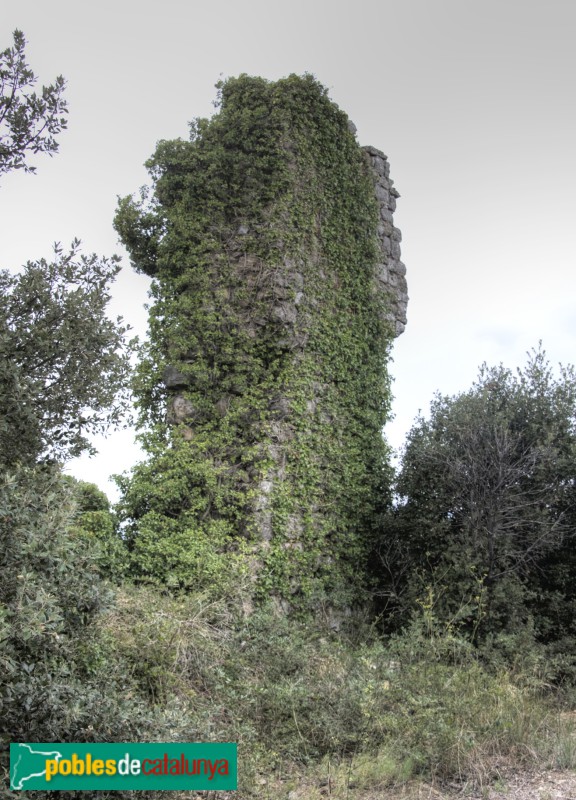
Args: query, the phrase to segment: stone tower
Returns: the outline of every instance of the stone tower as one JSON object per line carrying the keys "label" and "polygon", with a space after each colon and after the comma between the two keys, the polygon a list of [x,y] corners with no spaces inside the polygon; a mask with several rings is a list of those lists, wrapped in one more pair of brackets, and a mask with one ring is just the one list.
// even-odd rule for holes
{"label": "stone tower", "polygon": [[[153,194],[121,201],[115,224],[137,268],[154,277],[150,344],[137,381],[140,407],[148,425],[149,461],[137,468],[125,498],[133,524],[134,550],[159,573],[168,559],[178,580],[186,583],[186,563],[193,582],[202,571],[189,552],[209,552],[250,564],[251,585],[256,596],[276,595],[291,609],[320,604],[347,607],[358,595],[373,519],[386,499],[388,479],[387,452],[381,433],[390,406],[386,364],[391,340],[405,329],[407,300],[405,268],[400,259],[400,231],[392,225],[397,196],[384,153],[357,145],[354,127],[314,78],[293,76],[275,83],[243,76],[220,86],[220,111],[212,119],[193,122],[191,141],[161,142],[148,165],[154,182]],[[136,490],[148,481],[148,497]]]}

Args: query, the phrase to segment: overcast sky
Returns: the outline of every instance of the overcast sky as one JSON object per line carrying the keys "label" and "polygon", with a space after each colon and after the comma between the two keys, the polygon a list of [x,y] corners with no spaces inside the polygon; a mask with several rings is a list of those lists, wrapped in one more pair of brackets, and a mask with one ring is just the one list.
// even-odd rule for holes
{"label": "overcast sky", "polygon": [[[566,0],[393,0],[294,0],[289,4],[266,0],[183,1],[105,0],[98,2],[0,0],[0,50],[11,45],[14,27],[26,33],[28,62],[43,83],[49,83],[60,73],[68,80],[69,126],[55,158],[38,157],[36,176],[14,173],[4,178],[0,190],[0,267],[13,268],[50,254],[52,242],[81,238],[86,252],[123,255],[124,268],[116,287],[113,313],[123,314],[139,333],[145,332],[147,279],[134,274],[111,226],[117,197],[132,193],[148,180],[143,164],[159,139],[187,137],[190,119],[213,114],[214,84],[221,78],[246,73],[275,79],[294,73],[313,72],[357,126],[359,142],[383,149],[390,159],[392,177],[401,195],[394,221],[403,233],[402,255],[409,285],[408,327],[394,346],[395,421],[387,428],[391,443],[398,447],[418,410],[426,410],[435,390],[447,395],[469,388],[482,361],[514,367],[525,362],[525,352],[542,340],[552,362],[571,363],[576,358],[576,105],[576,4]],[[106,476],[129,467],[139,456],[126,432],[99,444],[101,456],[72,463],[70,471],[111,491]]]}

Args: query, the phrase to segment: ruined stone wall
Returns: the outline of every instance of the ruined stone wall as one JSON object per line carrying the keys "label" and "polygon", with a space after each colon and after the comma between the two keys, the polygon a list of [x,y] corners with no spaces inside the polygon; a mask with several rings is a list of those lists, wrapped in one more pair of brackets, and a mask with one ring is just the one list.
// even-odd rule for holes
{"label": "ruined stone wall", "polygon": [[[391,340],[405,329],[407,300],[405,270],[400,258],[400,232],[392,223],[397,196],[384,154],[372,147],[359,148],[349,121],[313,79],[292,77],[274,84],[244,77],[230,82],[218,116],[202,125],[192,143],[163,143],[152,163],[156,178],[154,211],[126,203],[117,225],[136,262],[155,276],[157,300],[151,315],[154,334],[148,360],[141,369],[142,402],[157,430],[155,449],[141,474],[149,476],[152,496],[157,486],[179,487],[175,498],[160,494],[140,502],[133,514],[136,546],[157,552],[159,539],[196,542],[202,539],[223,552],[248,552],[255,594],[281,597],[287,608],[326,601],[345,608],[352,601],[368,546],[373,517],[387,500],[387,452],[381,434],[390,405],[386,361]],[[159,402],[167,403],[167,417],[159,419]]]}
{"label": "ruined stone wall", "polygon": [[[237,307],[241,312],[242,324],[250,339],[258,338],[261,331],[272,323],[279,325],[282,332],[277,343],[295,354],[306,347],[309,337],[310,315],[303,311],[306,297],[303,270],[293,259],[286,257],[270,271],[260,259],[244,252],[243,240],[250,232],[249,226],[241,224],[230,239],[227,248],[227,257],[233,265],[233,272],[254,290]],[[396,201],[400,196],[390,176],[390,167],[387,156],[375,147],[369,145],[363,147],[377,200],[379,217],[377,227],[379,254],[374,273],[376,291],[385,298],[383,317],[397,338],[405,329],[408,298],[405,266],[401,260],[401,232],[394,224],[393,214],[396,209]],[[190,402],[183,393],[191,381],[173,366],[167,366],[163,378],[168,391],[167,420],[170,425],[186,424],[193,416]],[[281,417],[286,415],[289,403],[286,398],[278,397],[270,400],[270,410]],[[257,508],[266,509],[270,482],[263,481]],[[270,539],[268,513],[261,515],[261,534],[263,539]],[[307,411],[321,403],[320,388],[316,386],[316,393],[308,402]],[[255,315],[254,307],[263,303],[268,307],[269,314]],[[285,439],[287,434],[276,431],[275,438]],[[227,303],[233,302],[231,289],[226,294]],[[226,406],[227,400],[224,396],[219,402],[222,407]],[[272,460],[277,461],[279,457],[276,453]]]}
{"label": "ruined stone wall", "polygon": [[404,330],[407,322],[406,316],[408,300],[406,274],[406,268],[401,260],[400,243],[402,239],[401,231],[394,226],[393,214],[396,209],[396,200],[400,196],[389,176],[390,168],[387,157],[383,152],[371,146],[365,146],[363,149],[374,175],[376,195],[379,207],[379,217],[377,233],[382,255],[377,265],[376,276],[379,286],[387,295],[389,308],[387,319],[393,326],[395,335],[399,336]]}

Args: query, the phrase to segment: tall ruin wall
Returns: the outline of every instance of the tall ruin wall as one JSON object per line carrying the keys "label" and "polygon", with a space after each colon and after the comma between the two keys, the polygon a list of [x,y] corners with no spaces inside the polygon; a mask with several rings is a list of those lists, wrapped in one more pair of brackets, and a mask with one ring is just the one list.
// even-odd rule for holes
{"label": "tall ruin wall", "polygon": [[[387,500],[388,455],[381,433],[389,412],[390,395],[386,367],[390,342],[405,329],[407,298],[405,268],[400,259],[400,231],[392,224],[397,197],[386,156],[376,148],[358,146],[352,124],[313,78],[292,76],[275,84],[244,76],[226,83],[222,90],[220,112],[213,120],[196,122],[191,142],[163,142],[149,164],[154,180],[154,202],[122,201],[116,224],[137,268],[154,276],[156,301],[151,311],[151,343],[140,376],[140,405],[156,438],[143,473],[153,474],[159,487],[179,463],[178,480],[188,488],[169,501],[159,492],[133,514],[137,546],[145,547],[165,535],[199,537],[221,551],[248,553],[255,595],[276,595],[288,608],[323,602],[346,607],[353,602],[375,515]],[[157,519],[167,517],[166,531]]]}

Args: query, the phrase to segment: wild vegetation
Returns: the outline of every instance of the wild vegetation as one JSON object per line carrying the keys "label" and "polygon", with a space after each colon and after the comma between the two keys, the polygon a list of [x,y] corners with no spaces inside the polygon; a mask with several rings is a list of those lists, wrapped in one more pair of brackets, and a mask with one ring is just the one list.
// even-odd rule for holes
{"label": "wild vegetation", "polygon": [[[338,631],[322,616],[323,603],[287,615],[255,589],[249,568],[251,553],[230,544],[244,502],[237,486],[219,480],[212,463],[200,469],[161,427],[164,399],[156,378],[166,359],[155,338],[167,312],[185,301],[157,293],[150,340],[135,380],[140,410],[148,422],[149,461],[121,480],[123,499],[116,510],[98,488],[62,475],[64,459],[89,447],[86,433],[119,424],[126,399],[130,345],[122,321],[110,322],[105,311],[116,261],[79,255],[74,252],[29,265],[17,276],[1,273],[0,340],[0,722],[1,768],[7,776],[9,741],[238,741],[240,757],[238,798],[363,798],[418,779],[486,783],[506,769],[540,765],[576,767],[576,734],[571,719],[576,664],[574,527],[576,463],[576,377],[571,367],[554,374],[541,348],[517,371],[483,367],[473,388],[454,397],[437,397],[409,434],[398,476],[388,466],[378,476],[381,500],[362,509],[354,555],[356,600]],[[177,217],[159,263],[150,261],[150,242],[164,235],[157,211],[124,203],[120,226],[151,270],[178,271]],[[264,147],[258,170],[229,158],[233,192],[253,198],[277,196],[275,161]],[[241,78],[221,90],[243,101],[233,105],[235,125],[253,123],[249,103],[270,91],[265,82]],[[199,180],[182,169],[182,157],[213,163],[205,148],[165,143],[158,149],[164,159],[177,150],[169,182]],[[378,395],[368,430],[360,437],[361,416],[353,422],[373,465],[387,449],[374,441],[374,419],[380,419],[382,395]],[[311,78],[293,78],[281,85],[291,93],[299,87],[327,113],[326,95]],[[346,531],[361,505],[360,476],[348,475],[351,481]],[[222,517],[208,519],[199,487],[207,488]],[[387,382],[367,360],[363,379],[373,388]],[[6,86],[16,57],[6,50],[0,63]],[[186,258],[188,265],[206,245],[204,228]],[[228,436],[241,435],[241,403]],[[196,123],[192,142],[208,130],[208,123]],[[207,426],[195,450],[206,455]],[[2,797],[27,797],[5,788]],[[330,583],[323,581],[323,599],[329,599]],[[183,520],[182,497],[191,497]],[[365,202],[362,185],[354,202]]]}
{"label": "wild vegetation", "polygon": [[18,168],[33,174],[37,168],[29,163],[30,156],[40,153],[46,153],[50,156],[58,151],[59,145],[55,137],[67,127],[67,104],[64,98],[65,82],[62,76],[58,76],[52,85],[43,86],[41,94],[31,91],[38,79],[26,62],[24,33],[16,29],[13,36],[13,45],[0,54],[0,176]]}
{"label": "wild vegetation", "polygon": [[458,627],[473,643],[482,644],[533,629],[535,638],[553,650],[565,648],[570,660],[574,651],[574,557],[576,452],[575,447],[576,376],[572,367],[562,368],[557,378],[541,348],[530,353],[526,365],[515,373],[501,366],[490,369],[484,364],[473,388],[453,398],[436,396],[428,418],[420,417],[409,433],[396,486],[397,504],[383,528],[376,571],[387,576],[382,593],[382,612],[392,627],[405,624],[422,598],[428,597],[436,615]]}

